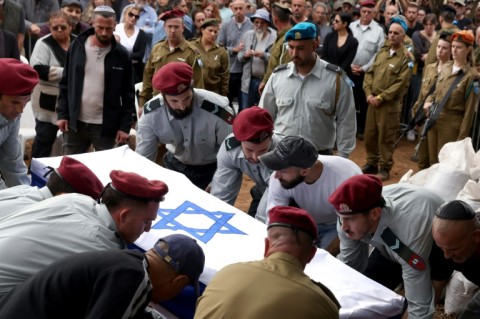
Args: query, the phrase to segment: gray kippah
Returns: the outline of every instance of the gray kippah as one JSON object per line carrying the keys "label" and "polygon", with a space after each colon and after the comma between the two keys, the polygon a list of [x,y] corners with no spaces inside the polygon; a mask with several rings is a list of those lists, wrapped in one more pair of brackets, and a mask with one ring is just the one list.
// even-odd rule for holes
{"label": "gray kippah", "polygon": [[115,14],[115,11],[109,6],[97,6],[94,10],[94,12],[99,13],[108,13]]}
{"label": "gray kippah", "polygon": [[435,214],[438,218],[446,220],[470,220],[476,217],[475,211],[466,203],[460,200],[454,200],[444,204],[438,208]]}

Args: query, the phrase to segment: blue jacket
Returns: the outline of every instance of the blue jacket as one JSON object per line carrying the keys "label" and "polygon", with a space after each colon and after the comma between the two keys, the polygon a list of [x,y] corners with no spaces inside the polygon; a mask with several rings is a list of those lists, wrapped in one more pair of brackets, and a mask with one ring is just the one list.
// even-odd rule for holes
{"label": "blue jacket", "polygon": [[[111,51],[105,56],[105,87],[103,107],[103,115],[102,136],[115,136],[118,130],[129,133],[135,112],[134,95],[134,86],[132,72],[132,66],[128,51],[122,46],[117,44],[113,36]],[[62,78],[59,84],[60,91],[57,110],[58,119],[64,119],[69,121],[69,130],[76,131],[78,115],[79,115],[83,91],[83,86],[86,58],[85,44],[88,37],[94,34],[94,29],[91,28],[78,36],[71,44],[67,54],[66,62]]]}

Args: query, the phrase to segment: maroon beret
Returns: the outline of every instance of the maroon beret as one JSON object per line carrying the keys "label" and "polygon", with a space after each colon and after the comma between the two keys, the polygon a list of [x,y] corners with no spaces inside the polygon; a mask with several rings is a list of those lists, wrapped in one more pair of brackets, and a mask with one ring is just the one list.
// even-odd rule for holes
{"label": "maroon beret", "polygon": [[111,182],[110,186],[122,196],[131,199],[139,201],[153,201],[158,202],[162,200],[164,196],[168,191],[168,186],[163,182],[159,180],[149,180],[144,177],[132,172],[126,172],[118,170],[112,170],[110,174]]}
{"label": "maroon beret", "polygon": [[9,58],[0,58],[0,94],[12,96],[27,95],[31,93],[36,85],[39,83],[39,77],[37,72],[30,66],[18,60]]}
{"label": "maroon beret", "polygon": [[100,195],[104,188],[102,183],[92,171],[86,166],[82,163],[75,159],[70,157],[64,156],[61,161],[60,166],[55,170],[57,174],[75,190],[75,192],[89,196],[94,199],[98,199]]}
{"label": "maroon beret", "polygon": [[152,80],[153,86],[156,90],[158,90],[164,94],[169,95],[178,95],[183,93],[191,87],[192,83],[193,74],[193,70],[190,65],[184,62],[170,62],[160,68],[155,74]]}
{"label": "maroon beret", "polygon": [[368,7],[372,8],[376,6],[376,5],[375,1],[371,0],[366,0],[362,2],[361,2],[360,6],[363,7]]}
{"label": "maroon beret", "polygon": [[233,123],[233,132],[237,141],[252,141],[260,143],[269,137],[273,134],[273,120],[271,114],[266,110],[257,106],[253,106],[240,112],[236,117]]}
{"label": "maroon beret", "polygon": [[316,241],[318,234],[316,223],[307,211],[299,208],[287,206],[276,206],[269,210],[269,223],[267,229],[278,226],[281,227],[287,227],[292,229],[295,231],[299,230],[304,232],[311,236]]}
{"label": "maroon beret", "polygon": [[182,17],[186,14],[182,11],[177,9],[173,9],[175,10],[166,11],[161,18],[161,20],[166,21],[169,19],[176,18],[184,18]]}
{"label": "maroon beret", "polygon": [[357,175],[350,178],[343,182],[333,193],[328,200],[339,214],[354,214],[368,211],[375,207],[381,206],[383,202],[382,191],[383,186],[381,180],[373,175],[364,174],[360,175]]}

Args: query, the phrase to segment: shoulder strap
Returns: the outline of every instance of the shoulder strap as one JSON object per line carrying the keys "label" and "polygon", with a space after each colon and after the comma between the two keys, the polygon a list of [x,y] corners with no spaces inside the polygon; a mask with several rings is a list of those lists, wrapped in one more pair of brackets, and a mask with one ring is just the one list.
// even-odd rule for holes
{"label": "shoulder strap", "polygon": [[201,106],[202,109],[215,115],[216,115],[226,122],[231,125],[233,124],[234,114],[232,114],[227,110],[226,109],[211,102],[207,100],[204,100]]}
{"label": "shoulder strap", "polygon": [[277,66],[273,71],[273,73],[275,73],[281,70],[283,70],[287,68],[288,66],[288,64],[281,64]]}
{"label": "shoulder strap", "polygon": [[441,101],[438,105],[434,110],[430,116],[430,120],[433,126],[433,124],[436,120],[443,109],[454,89],[458,84],[461,80],[465,74],[461,69],[459,73],[455,79],[445,95]]}
{"label": "shoulder strap", "polygon": [[225,146],[227,151],[233,150],[241,145],[241,142],[237,140],[234,136],[230,137],[225,140]]}
{"label": "shoulder strap", "polygon": [[330,289],[321,283],[319,282],[317,282],[311,279],[311,280],[316,286],[320,287],[330,300],[335,303],[336,306],[340,309],[341,306],[335,296]]}
{"label": "shoulder strap", "polygon": [[402,242],[397,237],[390,228],[386,227],[381,235],[381,237],[388,247],[394,251],[398,255],[413,268],[417,270],[426,270],[426,264],[422,257],[415,253],[407,246]]}
{"label": "shoulder strap", "polygon": [[152,100],[145,104],[144,108],[144,112],[145,114],[149,113],[154,110],[160,107],[161,106],[160,99],[158,98],[153,100]]}

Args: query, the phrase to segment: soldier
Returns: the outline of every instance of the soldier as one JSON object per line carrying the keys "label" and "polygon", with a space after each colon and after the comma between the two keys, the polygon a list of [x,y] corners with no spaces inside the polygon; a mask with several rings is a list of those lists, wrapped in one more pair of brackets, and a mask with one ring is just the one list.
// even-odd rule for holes
{"label": "soldier", "polygon": [[[328,200],[337,212],[338,218],[337,228],[340,239],[340,253],[337,258],[346,264],[388,288],[394,290],[403,281],[405,289],[405,294],[408,304],[408,318],[432,318],[435,311],[435,300],[431,277],[429,258],[431,254],[437,256],[442,260],[441,253],[438,247],[434,245],[431,233],[431,227],[434,214],[443,201],[440,197],[432,192],[420,187],[408,184],[398,184],[385,187],[382,193],[382,181],[374,175],[365,175],[361,174],[350,178],[338,187]],[[375,247],[369,256],[369,246]]]}
{"label": "soldier", "polygon": [[271,13],[272,17],[272,22],[277,30],[277,36],[275,41],[272,46],[270,56],[266,70],[264,75],[262,81],[259,86],[259,93],[262,94],[264,88],[274,69],[279,65],[288,63],[292,60],[290,55],[289,55],[284,42],[286,32],[289,31],[292,26],[290,18],[291,14],[291,11],[289,7],[279,3],[275,2],[273,4]]}
{"label": "soldier", "polygon": [[256,106],[252,106],[239,113],[235,119],[233,125],[233,133],[226,138],[217,155],[217,168],[210,187],[210,194],[234,206],[234,204],[242,184],[243,174],[247,175],[255,182],[255,186],[251,189],[252,201],[248,213],[253,217],[255,216],[258,204],[261,198],[266,192],[272,171],[259,161],[258,157],[263,154],[273,149],[277,143],[281,140],[281,136],[273,132],[273,120],[269,112]]}
{"label": "soldier", "polygon": [[216,43],[219,29],[219,22],[215,19],[207,19],[200,27],[201,32],[198,38],[189,43],[197,48],[201,55],[203,65],[204,81],[204,89],[217,93],[223,96],[227,96],[228,92],[229,76],[229,64],[230,62],[228,54],[225,48]]}
{"label": "soldier", "polygon": [[163,66],[170,62],[185,62],[191,66],[194,71],[193,79],[195,88],[204,88],[202,64],[200,52],[196,49],[188,42],[184,39],[183,32],[184,28],[183,19],[184,13],[179,10],[166,11],[161,20],[165,21],[164,27],[167,34],[167,39],[156,44],[153,48],[145,67],[143,78],[143,88],[139,100],[139,113],[142,113],[144,104],[159,92],[152,89],[152,79],[154,74]]}
{"label": "soldier", "polygon": [[26,104],[30,99],[31,93],[39,81],[38,73],[29,66],[15,59],[7,58],[2,58],[0,61],[0,159],[0,170],[1,174],[0,183],[0,189],[18,185],[26,185],[30,184],[30,180],[27,174],[27,168],[23,160],[22,148],[19,136],[20,122],[21,114]]}
{"label": "soldier", "polygon": [[185,62],[171,62],[159,69],[153,79],[153,87],[161,93],[149,101],[145,106],[145,114],[140,119],[138,126],[138,141],[136,152],[151,160],[155,159],[158,143],[166,144],[168,150],[163,159],[166,168],[182,173],[194,184],[204,190],[209,184],[217,168],[216,155],[221,145],[227,136],[232,132],[231,125],[234,117],[233,112],[228,106],[228,99],[215,93],[201,89],[193,89],[193,69]]}
{"label": "soldier", "polygon": [[368,106],[365,134],[365,144],[367,155],[367,163],[362,169],[363,173],[377,174],[382,181],[388,180],[390,176],[389,172],[393,164],[393,147],[400,124],[399,118],[402,106],[403,97],[408,87],[408,82],[411,77],[411,70],[413,62],[410,54],[403,44],[407,25],[400,17],[394,17],[391,21],[388,38],[390,44],[381,48],[376,57],[373,65],[365,76],[363,88],[367,97]]}
{"label": "soldier", "polygon": [[304,136],[314,143],[319,153],[325,155],[333,154],[332,148],[336,145],[340,156],[347,158],[355,147],[355,110],[352,89],[347,82],[347,76],[339,67],[329,64],[318,57],[315,52],[318,45],[315,25],[308,22],[301,22],[290,29],[285,36],[292,62],[278,66],[268,81],[258,106],[268,109],[274,118],[275,130],[281,134],[295,136]]}

